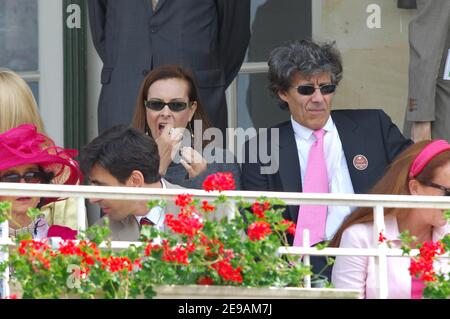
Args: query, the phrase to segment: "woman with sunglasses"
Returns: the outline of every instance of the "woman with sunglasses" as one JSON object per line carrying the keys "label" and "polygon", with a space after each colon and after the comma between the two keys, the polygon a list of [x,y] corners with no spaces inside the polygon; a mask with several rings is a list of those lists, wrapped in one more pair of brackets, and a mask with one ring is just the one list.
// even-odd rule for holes
{"label": "woman with sunglasses", "polygon": [[[427,141],[414,144],[402,153],[391,165],[383,177],[372,189],[371,194],[450,196],[450,145],[444,140]],[[385,230],[381,235],[383,239],[389,241],[392,248],[400,248],[402,244],[399,237],[402,232],[409,231],[410,235],[416,237],[416,241],[410,244],[415,249],[417,245],[431,240],[435,241],[440,239],[450,232],[450,228],[443,215],[443,210],[439,209],[405,208],[386,208],[384,210],[385,224]],[[376,298],[377,276],[374,257],[358,256],[337,256],[334,265],[332,275],[332,282],[336,288],[360,289],[365,298]],[[366,207],[357,209],[346,219],[335,235],[330,244],[331,247],[355,248],[375,248],[373,229],[373,208]],[[409,272],[410,258],[404,257],[388,257],[388,298],[421,298],[424,285],[422,281],[411,277]],[[449,262],[444,260],[435,262],[442,265]]]}
{"label": "woman with sunglasses", "polygon": [[[79,183],[82,175],[77,162],[72,159],[77,154],[76,150],[66,150],[55,145],[52,140],[37,131],[36,126],[29,124],[24,124],[0,134],[0,183],[26,183],[43,184],[47,183],[75,185]],[[67,227],[55,226],[50,226],[43,214],[33,221],[27,214],[29,208],[40,208],[45,205],[60,200],[56,198],[46,198],[32,197],[27,195],[21,196],[6,196],[0,195],[0,201],[12,202],[12,219],[9,224],[9,236],[14,237],[26,234],[38,239],[46,237],[58,236],[66,239],[75,237],[76,232]]]}
{"label": "woman with sunglasses", "polygon": [[203,139],[204,132],[212,126],[199,100],[198,90],[193,76],[191,72],[178,65],[165,65],[152,70],[145,78],[140,89],[133,119],[132,126],[144,131],[156,140],[160,156],[160,174],[170,182],[188,188],[201,188],[204,177],[217,172],[232,172],[238,189],[240,188],[240,169],[231,153]]}
{"label": "woman with sunglasses", "polygon": [[[38,109],[36,101],[30,88],[26,82],[16,73],[7,69],[0,69],[0,134],[9,130],[22,124],[32,124],[36,126],[38,132],[46,134],[43,122]],[[41,208],[41,210],[50,224],[55,224],[64,225],[73,228],[77,228],[77,203],[75,198],[69,198],[65,200],[52,202]]]}

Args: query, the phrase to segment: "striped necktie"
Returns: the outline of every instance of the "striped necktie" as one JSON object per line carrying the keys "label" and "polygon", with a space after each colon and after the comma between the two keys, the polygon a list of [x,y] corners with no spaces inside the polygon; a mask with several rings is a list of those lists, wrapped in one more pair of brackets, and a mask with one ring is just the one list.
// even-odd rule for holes
{"label": "striped necktie", "polygon": [[144,217],[140,219],[140,226],[142,227],[143,225],[147,225],[154,226],[155,224],[146,217]]}

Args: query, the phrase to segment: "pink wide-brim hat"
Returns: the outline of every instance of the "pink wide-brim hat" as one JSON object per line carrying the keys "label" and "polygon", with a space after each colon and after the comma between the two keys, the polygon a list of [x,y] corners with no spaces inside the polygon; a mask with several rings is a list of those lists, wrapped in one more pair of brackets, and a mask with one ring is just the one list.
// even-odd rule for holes
{"label": "pink wide-brim hat", "polygon": [[[49,183],[56,184],[75,185],[80,183],[82,176],[78,163],[73,158],[78,155],[77,150],[71,149],[66,149],[56,146],[52,139],[38,132],[35,126],[31,124],[24,124],[0,134],[0,172],[5,170],[24,165],[31,164],[36,164],[45,172],[53,174],[53,177]],[[59,199],[49,199],[46,203],[54,201]]]}

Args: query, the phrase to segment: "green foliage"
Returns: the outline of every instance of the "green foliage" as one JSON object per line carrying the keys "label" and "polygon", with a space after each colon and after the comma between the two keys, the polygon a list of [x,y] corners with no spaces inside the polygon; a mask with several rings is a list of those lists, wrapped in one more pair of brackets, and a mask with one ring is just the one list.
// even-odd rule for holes
{"label": "green foliage", "polygon": [[[205,284],[262,287],[274,286],[281,287],[302,287],[305,274],[311,274],[310,268],[303,265],[296,256],[278,254],[279,246],[288,246],[286,232],[292,232],[296,226],[282,218],[283,202],[262,197],[255,203],[247,203],[238,198],[233,198],[235,217],[230,222],[225,214],[216,215],[217,206],[226,206],[231,203],[223,194],[212,203],[188,198],[177,216],[166,215],[167,231],[162,232],[153,227],[144,226],[141,231],[140,243],[121,250],[112,249],[109,235],[108,220],[103,226],[94,226],[79,234],[77,241],[34,240],[21,238],[17,239],[17,246],[10,254],[9,265],[12,270],[11,283],[21,289],[23,298],[134,298],[142,296],[151,298],[155,296],[154,285],[173,284],[181,285],[190,284]],[[161,201],[152,201],[149,206],[159,205]],[[32,210],[30,215],[38,216],[37,212]],[[4,263],[0,268],[6,268]]]}

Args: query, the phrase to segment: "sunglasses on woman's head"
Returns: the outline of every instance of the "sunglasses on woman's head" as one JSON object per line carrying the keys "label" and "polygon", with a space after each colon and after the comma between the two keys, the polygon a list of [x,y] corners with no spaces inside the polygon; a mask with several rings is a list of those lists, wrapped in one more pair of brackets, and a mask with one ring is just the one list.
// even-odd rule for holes
{"label": "sunglasses on woman's head", "polygon": [[44,182],[46,177],[46,173],[39,171],[29,171],[31,172],[27,172],[22,175],[17,173],[11,173],[1,176],[0,177],[0,182],[13,183],[20,183],[22,179],[27,183],[42,183]]}
{"label": "sunglasses on woman's head", "polygon": [[314,90],[319,89],[322,95],[328,95],[334,93],[336,89],[336,84],[324,84],[317,87],[316,87],[312,85],[301,85],[296,88],[298,93],[302,95],[307,95],[307,96],[311,95],[316,91]]}
{"label": "sunglasses on woman's head", "polygon": [[178,112],[184,110],[189,106],[190,106],[190,102],[181,102],[179,101],[167,102],[156,100],[145,100],[144,103],[145,107],[155,111],[160,111],[167,105],[171,111],[176,112]]}

